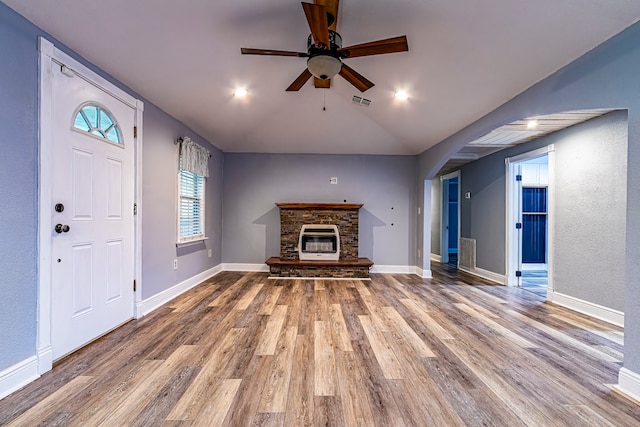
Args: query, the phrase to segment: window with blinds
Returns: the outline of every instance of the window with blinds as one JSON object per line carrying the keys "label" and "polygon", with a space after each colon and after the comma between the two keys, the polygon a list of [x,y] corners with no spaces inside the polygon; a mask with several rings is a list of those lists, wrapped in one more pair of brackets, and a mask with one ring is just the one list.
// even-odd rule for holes
{"label": "window with blinds", "polygon": [[204,210],[205,204],[204,195],[205,177],[188,171],[180,170],[179,175],[179,228],[178,243],[182,243],[205,238],[204,229]]}

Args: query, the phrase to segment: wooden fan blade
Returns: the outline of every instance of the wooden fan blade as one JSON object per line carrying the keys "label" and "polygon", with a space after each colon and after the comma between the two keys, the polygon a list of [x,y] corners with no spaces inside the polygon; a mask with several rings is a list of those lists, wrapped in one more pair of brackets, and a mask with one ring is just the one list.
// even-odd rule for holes
{"label": "wooden fan blade", "polygon": [[259,49],[245,48],[241,48],[241,54],[262,55],[283,56],[304,57],[308,57],[308,53],[288,51],[275,50]]}
{"label": "wooden fan blade", "polygon": [[329,49],[330,45],[328,28],[327,13],[326,9],[324,6],[302,2],[302,4],[316,47],[320,47],[323,46]]}
{"label": "wooden fan blade", "polygon": [[317,88],[329,89],[331,86],[331,79],[323,79],[315,78],[314,76],[314,87]]}
{"label": "wooden fan blade", "polygon": [[364,92],[374,86],[374,84],[351,68],[343,63],[341,70],[339,73],[343,78],[353,85],[362,92]]}
{"label": "wooden fan blade", "polygon": [[370,42],[338,49],[342,58],[349,58],[374,55],[385,54],[399,52],[408,51],[408,45],[406,36],[402,36]]}
{"label": "wooden fan blade", "polygon": [[333,16],[333,22],[329,26],[329,30],[337,31],[337,24],[339,4],[339,0],[315,0],[314,3],[315,4],[321,5],[325,7],[327,13]]}
{"label": "wooden fan blade", "polygon": [[288,91],[296,91],[300,90],[303,86],[312,76],[312,74],[305,67],[305,69],[296,80],[285,90]]}

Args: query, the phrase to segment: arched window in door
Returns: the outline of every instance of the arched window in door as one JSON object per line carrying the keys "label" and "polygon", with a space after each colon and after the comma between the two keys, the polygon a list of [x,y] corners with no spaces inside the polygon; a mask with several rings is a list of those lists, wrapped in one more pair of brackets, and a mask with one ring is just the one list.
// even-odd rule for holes
{"label": "arched window in door", "polygon": [[86,132],[92,136],[105,139],[112,143],[123,145],[123,142],[120,129],[115,120],[109,112],[100,106],[93,104],[88,104],[81,107],[77,112],[74,119],[73,128],[76,130]]}

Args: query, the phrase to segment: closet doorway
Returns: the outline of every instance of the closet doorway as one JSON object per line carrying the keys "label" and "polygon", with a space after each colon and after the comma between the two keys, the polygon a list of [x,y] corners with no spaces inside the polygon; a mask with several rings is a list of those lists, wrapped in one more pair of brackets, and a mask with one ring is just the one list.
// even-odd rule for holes
{"label": "closet doorway", "polygon": [[550,263],[550,225],[549,221],[550,215],[550,160],[553,148],[551,146],[512,158],[507,159],[508,177],[507,204],[508,208],[507,235],[509,244],[507,256],[508,284],[512,286],[517,286],[535,293],[545,298],[550,289]]}
{"label": "closet doorway", "polygon": [[459,203],[460,197],[460,177],[459,171],[441,176],[442,211],[441,212],[441,262],[457,268],[458,264],[458,254],[460,234],[460,226],[459,222],[460,214],[460,207]]}

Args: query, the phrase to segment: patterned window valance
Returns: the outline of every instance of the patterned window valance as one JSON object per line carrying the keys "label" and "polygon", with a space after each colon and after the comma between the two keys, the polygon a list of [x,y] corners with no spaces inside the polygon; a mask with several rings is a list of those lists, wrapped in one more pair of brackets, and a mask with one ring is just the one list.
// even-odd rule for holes
{"label": "patterned window valance", "polygon": [[209,155],[209,151],[205,148],[192,141],[189,137],[183,137],[180,144],[181,170],[188,171],[201,176],[208,177],[209,175],[208,163]]}

